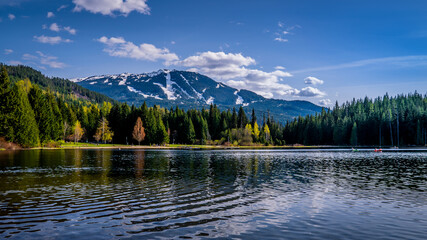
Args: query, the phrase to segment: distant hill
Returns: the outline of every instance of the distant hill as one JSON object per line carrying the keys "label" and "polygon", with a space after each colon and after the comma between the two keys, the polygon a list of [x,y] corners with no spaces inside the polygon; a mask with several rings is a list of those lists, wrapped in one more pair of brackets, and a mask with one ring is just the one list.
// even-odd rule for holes
{"label": "distant hill", "polygon": [[[43,90],[48,88],[53,91],[66,95],[74,95],[75,97],[90,101],[99,103],[106,102],[116,102],[111,98],[106,96],[101,93],[89,90],[69,80],[55,77],[51,78],[44,75],[39,71],[27,66],[20,65],[16,66],[11,66],[5,65],[12,83],[20,80],[28,78],[32,84],[38,84]],[[0,67],[4,65],[2,64],[0,64]]]}
{"label": "distant hill", "polygon": [[211,104],[216,104],[219,108],[224,109],[243,106],[248,113],[253,107],[259,116],[268,113],[279,121],[285,121],[301,115],[313,114],[321,111],[322,107],[316,105],[307,101],[290,101],[274,99],[268,99],[251,91],[235,89],[201,74],[187,71],[169,70],[160,70],[152,73],[134,74],[125,73],[123,74],[94,76],[71,80],[85,88],[101,93],[116,100],[131,104],[140,105],[145,101],[149,106],[155,104],[165,107],[171,107],[178,106],[185,109],[207,107]]}

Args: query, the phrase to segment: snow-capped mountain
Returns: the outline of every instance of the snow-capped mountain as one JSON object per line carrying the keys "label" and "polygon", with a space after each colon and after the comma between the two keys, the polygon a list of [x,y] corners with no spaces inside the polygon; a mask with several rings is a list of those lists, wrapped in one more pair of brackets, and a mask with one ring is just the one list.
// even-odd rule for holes
{"label": "snow-capped mountain", "polygon": [[306,101],[291,101],[267,99],[251,91],[235,89],[201,74],[187,71],[169,70],[158,70],[160,71],[150,73],[136,74],[122,73],[124,74],[94,76],[71,80],[88,89],[102,93],[114,99],[131,104],[139,105],[146,101],[148,105],[156,104],[165,107],[169,107],[178,105],[185,108],[190,108],[215,104],[222,108],[238,107],[242,106],[249,109],[255,108],[258,112],[266,112],[268,111],[282,119],[288,119],[299,115],[303,115],[320,111],[320,107]]}

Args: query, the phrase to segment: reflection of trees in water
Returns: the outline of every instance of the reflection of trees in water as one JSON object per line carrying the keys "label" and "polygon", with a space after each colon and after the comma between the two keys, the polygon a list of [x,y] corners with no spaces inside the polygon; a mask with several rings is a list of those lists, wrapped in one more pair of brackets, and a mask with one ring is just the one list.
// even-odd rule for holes
{"label": "reflection of trees in water", "polygon": [[138,151],[135,151],[135,177],[140,178],[143,176],[145,164],[145,152],[144,150],[140,151],[136,150]]}

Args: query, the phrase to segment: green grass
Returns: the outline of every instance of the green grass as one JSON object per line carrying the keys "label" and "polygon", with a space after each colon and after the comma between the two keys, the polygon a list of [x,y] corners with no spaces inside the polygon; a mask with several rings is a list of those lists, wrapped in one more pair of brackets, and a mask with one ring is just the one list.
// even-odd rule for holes
{"label": "green grass", "polygon": [[65,148],[69,147],[73,148],[74,147],[95,147],[93,148],[100,147],[124,147],[129,145],[113,144],[107,144],[99,143],[101,144],[88,143],[76,142],[78,143],[71,142],[67,142],[62,144],[61,143],[61,147]]}

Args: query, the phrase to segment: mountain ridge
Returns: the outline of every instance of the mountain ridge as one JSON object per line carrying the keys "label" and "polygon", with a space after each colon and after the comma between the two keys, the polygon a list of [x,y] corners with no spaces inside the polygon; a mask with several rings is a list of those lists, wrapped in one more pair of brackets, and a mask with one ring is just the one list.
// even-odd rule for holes
{"label": "mountain ridge", "polygon": [[242,106],[247,111],[253,108],[259,113],[267,114],[271,114],[278,120],[286,121],[301,115],[313,114],[321,111],[322,107],[316,105],[310,102],[301,100],[290,101],[278,99],[269,99],[248,90],[233,88],[223,83],[214,80],[200,73],[187,71],[161,69],[153,72],[137,74],[128,73],[96,75],[83,78],[72,79],[72,81],[90,90],[98,92],[119,101],[126,102],[129,104],[141,105],[144,101],[149,105],[159,105],[163,107],[170,107],[179,106],[185,108],[199,108],[215,104],[224,109]]}

